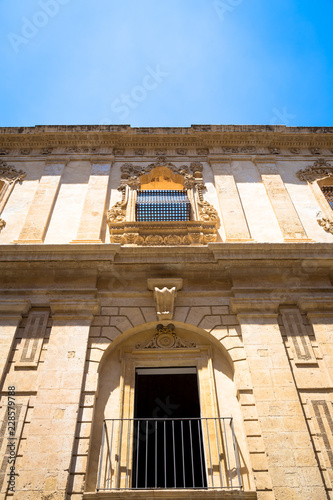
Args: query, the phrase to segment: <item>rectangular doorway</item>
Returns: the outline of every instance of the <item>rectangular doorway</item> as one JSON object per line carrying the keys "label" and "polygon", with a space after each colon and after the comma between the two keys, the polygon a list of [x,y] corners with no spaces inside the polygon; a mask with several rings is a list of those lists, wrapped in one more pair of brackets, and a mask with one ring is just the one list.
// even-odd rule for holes
{"label": "rectangular doorway", "polygon": [[197,370],[191,367],[171,367],[169,368],[140,368],[136,369],[134,413],[133,452],[133,465],[132,488],[207,488],[207,482],[204,449],[202,433]]}

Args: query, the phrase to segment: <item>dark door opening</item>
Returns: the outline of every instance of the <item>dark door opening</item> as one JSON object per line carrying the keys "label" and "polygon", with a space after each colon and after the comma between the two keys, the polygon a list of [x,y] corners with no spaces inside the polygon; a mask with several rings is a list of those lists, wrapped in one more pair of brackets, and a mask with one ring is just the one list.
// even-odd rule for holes
{"label": "dark door opening", "polygon": [[135,386],[135,412],[133,448],[133,488],[203,488],[207,486],[204,452],[200,415],[200,408],[196,368],[166,368],[160,369],[144,368],[137,370]]}

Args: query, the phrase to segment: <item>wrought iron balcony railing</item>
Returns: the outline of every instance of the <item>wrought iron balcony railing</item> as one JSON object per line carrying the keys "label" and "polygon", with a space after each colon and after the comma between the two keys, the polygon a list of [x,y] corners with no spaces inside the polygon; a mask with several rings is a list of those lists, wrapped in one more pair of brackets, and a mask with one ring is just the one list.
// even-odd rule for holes
{"label": "wrought iron balcony railing", "polygon": [[132,419],[109,419],[104,421],[98,476],[97,491],[105,491],[127,489],[150,489],[154,488],[181,489],[242,489],[242,484],[238,453],[232,418],[136,418]]}

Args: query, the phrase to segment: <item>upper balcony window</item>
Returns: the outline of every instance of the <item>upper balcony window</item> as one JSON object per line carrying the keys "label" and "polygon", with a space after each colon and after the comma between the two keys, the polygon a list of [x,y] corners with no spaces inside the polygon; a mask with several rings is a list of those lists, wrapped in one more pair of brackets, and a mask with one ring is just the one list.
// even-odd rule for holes
{"label": "upper balcony window", "polygon": [[125,164],[121,167],[122,179],[119,189],[122,193],[122,199],[114,205],[108,213],[108,221],[111,242],[124,244],[139,245],[191,245],[205,244],[216,241],[219,220],[216,209],[204,199],[203,194],[205,187],[202,176],[203,165],[198,162],[192,162],[190,166],[184,165],[178,167],[169,162],[163,157],[158,158],[157,162],[146,167]]}

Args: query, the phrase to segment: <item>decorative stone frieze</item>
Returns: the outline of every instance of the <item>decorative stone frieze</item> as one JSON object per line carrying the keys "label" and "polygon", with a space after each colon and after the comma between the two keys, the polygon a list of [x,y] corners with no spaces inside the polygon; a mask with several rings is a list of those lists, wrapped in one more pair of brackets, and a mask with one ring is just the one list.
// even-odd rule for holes
{"label": "decorative stone frieze", "polygon": [[195,349],[198,347],[195,343],[186,341],[178,336],[175,332],[175,326],[171,323],[166,326],[161,324],[157,325],[156,330],[156,334],[148,342],[136,345],[136,349],[140,350],[145,349]]}
{"label": "decorative stone frieze", "polygon": [[302,170],[299,170],[296,174],[298,178],[302,181],[306,181],[312,183],[320,179],[327,177],[333,177],[333,166],[326,160],[322,158],[316,160],[313,165],[306,168]]}

